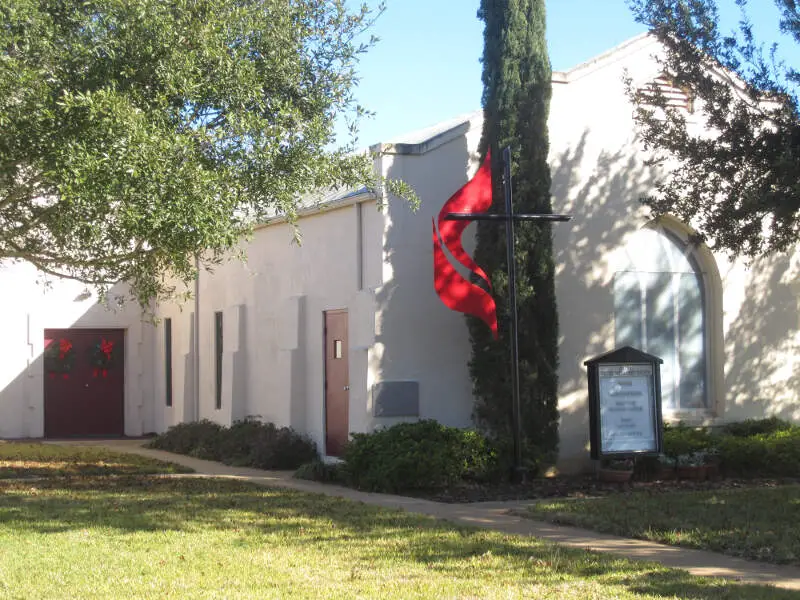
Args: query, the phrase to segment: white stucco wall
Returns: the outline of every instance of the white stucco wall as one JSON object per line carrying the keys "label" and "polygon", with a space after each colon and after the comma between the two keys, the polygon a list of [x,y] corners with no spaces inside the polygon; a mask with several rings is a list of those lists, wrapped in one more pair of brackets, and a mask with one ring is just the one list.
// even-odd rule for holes
{"label": "white stucco wall", "polygon": [[[126,327],[126,433],[161,431],[181,421],[205,417],[226,424],[250,414],[306,432],[324,449],[323,315],[325,310],[349,310],[350,431],[365,431],[412,417],[376,417],[372,391],[377,383],[416,381],[419,385],[419,418],[433,418],[453,426],[471,425],[472,397],[467,365],[471,349],[464,317],[445,308],[433,289],[431,223],[443,204],[476,170],[482,116],[478,113],[408,139],[405,146],[386,146],[376,166],[382,175],[408,182],[422,198],[421,208],[414,213],[403,199],[390,198],[386,212],[379,212],[370,195],[353,196],[324,211],[305,215],[299,221],[304,243],[294,245],[290,226],[279,222],[259,229],[245,247],[248,263],[230,262],[200,276],[195,300],[158,306],[159,317],[173,320],[173,407],[165,407],[163,320],[156,330],[141,322],[136,305],[110,314],[91,298],[79,299],[83,285],[61,281],[45,293],[30,265],[0,267],[5,310],[0,319],[7,340],[0,348],[0,437],[42,436],[41,348],[44,327]],[[561,465],[568,470],[585,466],[588,456],[587,381],[583,361],[615,347],[613,281],[625,243],[651,219],[638,199],[652,191],[658,173],[646,165],[622,79],[627,74],[640,86],[659,74],[651,55],[658,47],[645,37],[555,78],[549,125],[554,212],[573,214],[572,223],[554,225],[560,356]],[[713,424],[773,414],[800,421],[799,255],[770,257],[750,265],[702,250],[708,325],[707,345],[711,411],[668,416]],[[222,409],[215,409],[214,311],[224,314]],[[464,237],[468,251],[474,247],[471,227]]]}
{"label": "white stucco wall", "polygon": [[[154,429],[151,399],[154,373],[149,369],[148,355],[152,340],[152,327],[142,320],[138,305],[129,303],[112,311],[98,304],[96,295],[86,293],[85,286],[73,281],[45,278],[29,263],[0,263],[0,286],[3,310],[0,314],[0,329],[3,333],[3,343],[0,347],[0,438],[42,437],[44,433],[43,360],[44,329],[49,328],[125,328],[125,356],[124,421],[126,435],[139,435]],[[110,298],[125,294],[124,287],[111,289]]]}
{"label": "white stucco wall", "polygon": [[[195,324],[194,303],[193,299],[182,303],[165,303],[160,305],[157,312],[159,320],[154,329],[149,355],[149,365],[154,377],[153,394],[151,400],[151,406],[153,414],[153,431],[162,432],[171,426],[196,419],[195,384],[195,355],[194,332]],[[166,405],[165,319],[171,319],[172,349],[172,407]],[[177,289],[181,294],[194,293],[194,285],[185,286],[177,283]]]}
{"label": "white stucco wall", "polygon": [[633,108],[626,98],[623,80],[626,72],[636,80],[647,82],[657,73],[648,57],[654,47],[639,43],[608,60],[602,60],[568,74],[566,83],[554,83],[549,124],[553,211],[573,215],[573,222],[553,227],[556,265],[556,290],[559,316],[560,362],[559,368],[561,459],[562,465],[586,461],[589,430],[585,360],[614,348],[613,256],[615,251],[623,246],[626,238],[648,222],[649,216],[637,200],[652,190],[654,174],[643,163],[644,157],[636,140],[632,119]]}
{"label": "white stucco wall", "polygon": [[[556,280],[560,322],[560,389],[562,464],[583,462],[588,441],[587,385],[583,361],[614,347],[613,284],[618,255],[631,235],[652,220],[638,200],[651,192],[660,172],[644,164],[647,157],[636,134],[623,80],[628,75],[636,86],[644,85],[659,74],[652,56],[659,48],[653,40],[642,37],[613,55],[568,73],[568,83],[555,85],[550,120],[550,129],[554,211],[574,214],[573,224],[555,228],[557,275]],[[698,253],[705,283],[707,331],[706,342],[710,411],[666,414],[665,419],[716,425],[746,418],[758,418],[775,414],[788,419],[800,419],[800,383],[797,360],[798,332],[797,254],[763,259],[748,267],[742,260],[731,261],[723,254],[701,249]],[[700,123],[696,116],[689,116],[690,123]],[[681,226],[671,230],[684,235]]]}
{"label": "white stucco wall", "polygon": [[[553,225],[560,329],[560,465],[569,471],[587,465],[589,433],[585,360],[614,348],[615,340],[613,282],[620,255],[630,237],[652,220],[638,199],[652,192],[660,172],[644,163],[647,157],[636,133],[623,79],[630,76],[636,87],[651,82],[659,73],[652,56],[659,48],[650,38],[641,38],[555,78],[549,124],[553,211],[574,215],[572,223]],[[448,197],[474,173],[482,119],[477,115],[446,143],[429,144],[422,155],[391,154],[383,159],[383,174],[407,180],[423,198],[420,212],[411,216],[400,201],[392,201],[384,254],[386,265],[373,372],[373,377],[412,378],[421,381],[422,414],[456,425],[468,425],[471,406],[468,372],[469,344],[463,317],[447,310],[433,294],[430,223]],[[774,414],[800,420],[800,369],[796,355],[800,348],[797,281],[798,255],[774,257],[749,266],[703,248],[699,252],[706,291],[707,347],[710,411],[665,414],[667,419],[715,425],[729,421]],[[677,224],[670,230],[685,237],[687,228]]]}
{"label": "white stucco wall", "polygon": [[[468,371],[469,339],[463,315],[448,310],[435,293],[433,282],[432,241],[432,220],[437,217],[443,203],[471,177],[477,166],[478,157],[474,154],[480,138],[480,127],[462,128],[446,136],[435,149],[420,155],[386,155],[382,160],[383,175],[405,181],[417,191],[421,201],[419,209],[414,213],[403,199],[392,199],[389,204],[383,243],[383,283],[377,292],[376,343],[370,357],[370,382],[414,381],[419,383],[419,418],[434,418],[447,425],[465,427],[471,424],[472,398]],[[404,418],[373,418],[371,426],[390,425]],[[467,250],[472,251],[471,235],[466,234]]]}
{"label": "white stucco wall", "polygon": [[[246,416],[256,416],[281,426],[289,425],[309,434],[324,449],[323,337],[324,311],[347,308],[349,317],[350,421],[352,431],[364,430],[368,419],[367,356],[374,339],[374,293],[381,277],[380,249],[383,217],[376,208],[376,202],[365,196],[350,203],[301,218],[302,245],[295,244],[290,226],[281,222],[258,229],[246,247],[247,263],[229,262],[211,272],[202,272],[199,283],[199,413],[194,406],[192,332],[195,301],[161,306],[158,316],[173,318],[173,407],[164,406],[163,366],[159,367],[157,419],[160,429],[195,415],[227,425]],[[222,408],[215,408],[214,313],[222,310],[224,322]],[[163,365],[163,325],[154,354],[159,365]]]}

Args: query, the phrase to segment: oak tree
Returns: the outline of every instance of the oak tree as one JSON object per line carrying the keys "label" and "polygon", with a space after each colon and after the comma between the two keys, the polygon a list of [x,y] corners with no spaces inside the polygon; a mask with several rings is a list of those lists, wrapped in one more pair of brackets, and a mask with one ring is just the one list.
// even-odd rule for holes
{"label": "oak tree", "polygon": [[[743,11],[738,31],[723,32],[719,25],[719,8],[714,0],[628,0],[637,20],[647,25],[665,48],[660,66],[673,85],[685,91],[695,108],[692,114],[671,105],[668,97],[660,93],[633,93],[638,104],[636,114],[646,146],[657,153],[654,160],[672,160],[670,171],[659,183],[655,194],[643,200],[658,214],[670,213],[693,225],[708,244],[731,254],[751,258],[765,253],[785,251],[798,241],[800,222],[800,122],[797,92],[800,74],[793,66],[779,60],[774,43],[767,48],[757,39],[747,16],[747,0],[735,0]],[[779,28],[795,43],[800,43],[800,12],[795,0],[775,0],[780,16]]]}
{"label": "oak tree", "polygon": [[365,6],[353,10],[342,0],[5,0],[0,3],[0,260],[26,260],[47,274],[75,279],[103,288],[125,279],[141,304],[170,293],[170,279],[189,280],[195,275],[194,256],[211,265],[230,254],[255,223],[273,214],[295,217],[300,196],[314,189],[372,184],[372,165],[368,157],[335,145],[334,124],[338,118],[361,114],[353,98],[358,56],[371,44],[360,36],[376,14]]}

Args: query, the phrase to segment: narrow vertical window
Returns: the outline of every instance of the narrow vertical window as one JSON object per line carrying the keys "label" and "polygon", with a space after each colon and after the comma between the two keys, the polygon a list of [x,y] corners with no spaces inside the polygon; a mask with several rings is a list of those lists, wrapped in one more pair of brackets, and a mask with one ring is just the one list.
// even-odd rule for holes
{"label": "narrow vertical window", "polygon": [[222,405],[222,368],[223,346],[223,312],[215,312],[215,409],[221,409]]}
{"label": "narrow vertical window", "polygon": [[167,407],[171,407],[173,403],[173,385],[172,362],[172,323],[171,318],[164,319],[164,348],[165,370],[165,401]]}
{"label": "narrow vertical window", "polygon": [[357,290],[364,290],[364,231],[363,226],[364,222],[363,217],[363,207],[362,203],[356,203],[356,254],[357,276]]}

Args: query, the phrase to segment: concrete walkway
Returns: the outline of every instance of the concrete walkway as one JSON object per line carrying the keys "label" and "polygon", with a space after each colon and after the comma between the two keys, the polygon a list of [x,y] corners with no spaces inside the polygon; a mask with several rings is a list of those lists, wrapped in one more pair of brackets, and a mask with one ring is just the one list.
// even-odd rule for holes
{"label": "concrete walkway", "polygon": [[493,529],[511,534],[532,536],[572,547],[610,553],[632,559],[660,562],[666,566],[685,570],[695,575],[720,577],[745,583],[773,585],[782,588],[800,590],[800,568],[754,562],[710,552],[675,547],[639,540],[618,537],[576,528],[545,523],[517,516],[513,512],[523,510],[529,502],[495,502],[464,504],[450,504],[393,495],[362,492],[344,487],[293,479],[290,472],[265,471],[257,469],[231,467],[218,463],[141,447],[143,440],[117,440],[111,441],[77,442],[83,445],[93,445],[173,462],[193,469],[197,476],[206,476],[232,478],[267,486],[279,487],[340,497],[354,501],[426,515],[458,524]]}

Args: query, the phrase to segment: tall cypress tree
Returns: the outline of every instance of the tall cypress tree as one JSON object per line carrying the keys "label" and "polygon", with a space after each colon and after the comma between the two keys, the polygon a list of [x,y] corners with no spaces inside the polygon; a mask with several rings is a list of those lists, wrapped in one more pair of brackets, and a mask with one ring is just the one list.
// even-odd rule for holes
{"label": "tall cypress tree", "polygon": [[[480,151],[482,156],[491,148],[494,189],[493,211],[505,212],[502,184],[502,148],[510,146],[513,158],[512,171],[515,213],[551,213],[550,172],[547,160],[549,146],[547,124],[551,94],[551,69],[545,40],[545,0],[482,0],[477,16],[484,21],[483,94],[484,125]],[[551,224],[525,222],[516,224],[516,257],[519,327],[520,388],[523,457],[526,467],[535,469],[555,459],[558,445],[557,376],[558,359],[557,342],[558,331]],[[475,258],[491,278],[500,324],[500,338],[495,342],[485,324],[473,318],[468,319],[472,345],[470,368],[476,400],[474,415],[476,423],[501,442],[507,442],[510,450],[513,430],[505,228],[497,222],[478,222]]]}

